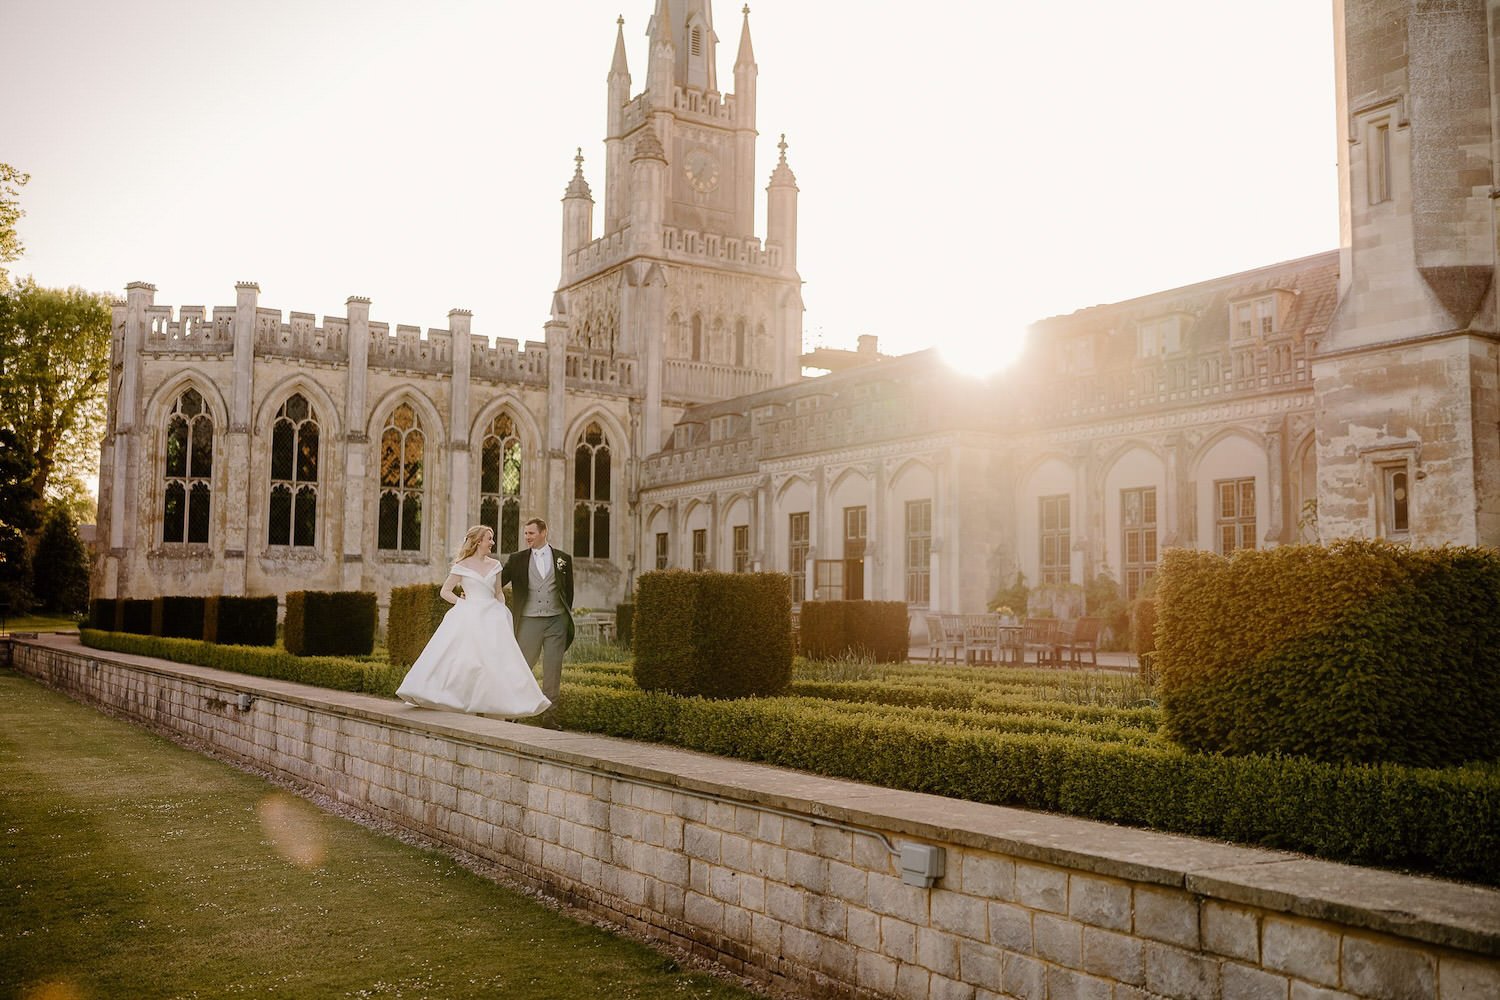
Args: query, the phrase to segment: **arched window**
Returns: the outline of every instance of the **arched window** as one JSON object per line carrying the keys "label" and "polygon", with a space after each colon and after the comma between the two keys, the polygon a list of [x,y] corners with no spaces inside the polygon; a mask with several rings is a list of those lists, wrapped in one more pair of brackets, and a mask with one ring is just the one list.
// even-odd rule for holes
{"label": "arched window", "polygon": [[199,392],[191,387],[178,397],[168,417],[166,426],[163,522],[162,539],[164,543],[208,543],[209,537],[212,463],[213,457],[213,421]]}
{"label": "arched window", "polygon": [[610,545],[611,472],[609,444],[599,424],[592,421],[579,437],[575,449],[575,495],[573,544],[575,557],[609,559]]}
{"label": "arched window", "polygon": [[503,413],[495,417],[487,427],[481,446],[480,522],[495,532],[496,553],[520,551],[520,511],[522,458],[521,445],[511,415]]}
{"label": "arched window", "polygon": [[272,428],[270,490],[268,522],[268,543],[273,546],[312,547],[316,545],[319,468],[319,427],[316,412],[303,395],[296,393],[279,408]]}
{"label": "arched window", "polygon": [[419,551],[422,543],[422,512],[424,485],[423,473],[425,440],[416,413],[411,405],[403,402],[393,409],[381,433],[380,446],[380,481],[378,549],[397,551]]}
{"label": "arched window", "polygon": [[736,321],[734,337],[734,349],[733,364],[738,367],[744,367],[746,363],[746,321],[742,318]]}
{"label": "arched window", "polygon": [[672,312],[668,320],[668,349],[672,357],[686,357],[686,346],[684,342],[684,334],[683,325],[677,312]]}
{"label": "arched window", "polygon": [[690,358],[694,361],[703,361],[703,324],[701,314],[694,313],[691,322],[691,347]]}

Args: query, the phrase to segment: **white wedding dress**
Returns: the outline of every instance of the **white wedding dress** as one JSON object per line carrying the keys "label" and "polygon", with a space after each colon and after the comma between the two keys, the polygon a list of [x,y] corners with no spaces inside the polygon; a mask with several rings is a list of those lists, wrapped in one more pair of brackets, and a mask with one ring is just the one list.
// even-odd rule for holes
{"label": "white wedding dress", "polygon": [[495,590],[502,564],[498,562],[490,572],[483,575],[462,565],[452,566],[451,573],[462,578],[464,597],[449,610],[395,693],[403,700],[419,707],[510,717],[532,716],[547,710],[551,704],[538,685],[516,641],[510,612]]}

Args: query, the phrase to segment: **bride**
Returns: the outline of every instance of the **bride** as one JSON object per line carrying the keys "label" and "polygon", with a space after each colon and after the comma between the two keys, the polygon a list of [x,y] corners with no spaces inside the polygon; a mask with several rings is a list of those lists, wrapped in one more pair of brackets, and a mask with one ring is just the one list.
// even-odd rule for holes
{"label": "bride", "polygon": [[[538,685],[515,640],[511,613],[495,590],[503,562],[490,557],[494,536],[490,528],[482,525],[469,529],[450,573],[442,585],[441,597],[455,607],[449,610],[396,692],[398,697],[415,706],[497,716],[520,717],[541,714],[551,704]],[[461,586],[462,596],[454,591]]]}

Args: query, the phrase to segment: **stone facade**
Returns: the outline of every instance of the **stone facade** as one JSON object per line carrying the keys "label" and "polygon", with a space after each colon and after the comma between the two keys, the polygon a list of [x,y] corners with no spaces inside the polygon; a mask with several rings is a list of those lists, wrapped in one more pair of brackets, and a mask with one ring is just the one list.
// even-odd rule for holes
{"label": "stone facade", "polygon": [[[1102,1000],[1358,1000],[1470,1000],[1500,993],[1500,891],[1344,866],[1292,855],[866,786],[660,747],[643,754],[638,744],[401,706],[391,701],[82,648],[74,638],[15,643],[15,668],[81,700],[182,736],[472,857],[615,922],[807,996],[913,1000],[1092,997]],[[930,887],[904,881],[893,854],[909,843],[942,849],[944,872]]]}
{"label": "stone facade", "polygon": [[[1038,322],[1022,362],[986,383],[951,372],[930,353],[814,352],[843,370],[801,379],[796,185],[783,144],[768,186],[765,240],[753,234],[756,67],[746,15],[733,70],[735,94],[719,92],[711,3],[701,0],[659,7],[650,24],[646,89],[632,98],[622,28],[609,75],[603,236],[593,237],[594,200],[580,164],[564,195],[560,278],[543,344],[475,336],[468,313],[455,310],[445,331],[373,323],[368,300],[351,299],[345,318],[266,310],[246,283],[232,308],[157,307],[149,285],[133,284],[115,313],[115,366],[101,480],[96,592],[108,596],[388,588],[438,577],[468,524],[492,520],[509,549],[525,515],[549,516],[557,544],[578,556],[580,606],[609,606],[625,596],[639,573],[659,567],[790,572],[796,598],[903,599],[914,608],[974,612],[1018,573],[1071,610],[1080,586],[1106,573],[1131,596],[1153,573],[1162,548],[1176,545],[1218,550],[1375,535],[1419,545],[1500,544],[1500,339],[1496,339],[1493,150],[1500,123],[1489,28],[1500,9],[1479,0],[1336,0],[1342,249]],[[301,477],[306,431],[315,442],[315,478]]]}

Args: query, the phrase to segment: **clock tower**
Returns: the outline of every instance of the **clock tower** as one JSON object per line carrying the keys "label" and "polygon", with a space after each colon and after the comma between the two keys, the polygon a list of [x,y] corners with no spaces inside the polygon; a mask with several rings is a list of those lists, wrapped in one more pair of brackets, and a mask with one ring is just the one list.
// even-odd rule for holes
{"label": "clock tower", "polygon": [[756,65],[751,41],[748,6],[744,7],[731,94],[720,90],[717,62],[718,43],[711,0],[658,0],[647,26],[646,85],[632,96],[622,17],[607,82],[603,232],[594,236],[594,201],[580,160],[563,199],[562,268],[548,329],[549,366],[564,368],[570,392],[602,388],[630,398],[633,454],[654,454],[685,406],[743,395],[798,380],[802,309],[796,261],[796,183],[783,152],[769,179],[765,239],[756,234]]}

